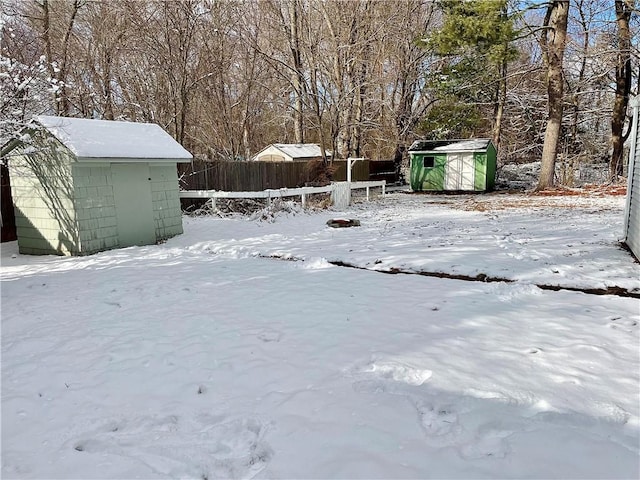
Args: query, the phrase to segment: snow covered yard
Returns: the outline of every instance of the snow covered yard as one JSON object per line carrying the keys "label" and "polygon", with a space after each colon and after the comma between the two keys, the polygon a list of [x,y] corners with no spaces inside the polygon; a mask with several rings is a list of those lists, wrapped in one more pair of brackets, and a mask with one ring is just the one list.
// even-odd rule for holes
{"label": "snow covered yard", "polygon": [[[210,218],[185,218],[185,234],[159,246],[127,248],[82,258],[30,257],[15,254],[15,245],[2,245],[2,477],[12,478],[638,478],[640,443],[639,265],[618,246],[624,198],[619,196],[542,197],[498,194],[475,196],[410,195],[397,193],[379,202],[355,205],[350,211],[275,215],[271,221]],[[496,277],[513,282],[477,282],[413,275],[386,275],[371,270]],[[637,297],[542,290],[534,285],[590,289],[619,288]],[[338,216],[360,219],[362,227],[330,229],[325,221]]]}

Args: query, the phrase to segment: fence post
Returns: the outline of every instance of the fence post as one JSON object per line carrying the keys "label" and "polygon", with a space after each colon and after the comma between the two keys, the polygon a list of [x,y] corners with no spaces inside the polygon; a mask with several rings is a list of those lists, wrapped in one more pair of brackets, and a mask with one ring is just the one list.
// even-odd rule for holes
{"label": "fence post", "polygon": [[341,209],[346,208],[350,205],[351,193],[350,182],[332,182],[333,190],[331,194],[331,199],[334,206]]}
{"label": "fence post", "polygon": [[305,208],[306,204],[306,194],[304,193],[301,194],[301,199],[302,207]]}
{"label": "fence post", "polygon": [[360,157],[356,158],[349,157],[348,156],[346,165],[347,169],[347,182],[350,183],[352,178],[351,172],[352,166],[359,160],[363,160],[364,162],[365,158],[364,157]]}

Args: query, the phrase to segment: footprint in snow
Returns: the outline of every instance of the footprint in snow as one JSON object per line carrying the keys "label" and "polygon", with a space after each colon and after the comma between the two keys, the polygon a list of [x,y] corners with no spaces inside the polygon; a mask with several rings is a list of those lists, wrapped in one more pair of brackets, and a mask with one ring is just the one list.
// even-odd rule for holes
{"label": "footprint in snow", "polygon": [[638,329],[638,321],[630,319],[628,320],[622,318],[618,316],[619,317],[613,317],[609,319],[608,327],[616,330],[620,330],[630,334],[635,332],[634,331]]}
{"label": "footprint in snow", "polygon": [[463,429],[459,422],[459,418],[453,406],[444,404],[439,405],[432,402],[418,402],[413,404],[417,411],[421,427],[425,434],[428,443],[433,446],[442,447],[453,445],[457,443],[457,438],[463,433]]}
{"label": "footprint in snow", "polygon": [[278,342],[280,341],[282,337],[282,333],[278,331],[272,330],[267,330],[262,332],[257,335],[257,338],[263,342],[267,343],[274,342]]}
{"label": "footprint in snow", "polygon": [[[359,379],[353,382],[353,389],[358,393],[375,394],[392,394],[406,397],[416,410],[419,425],[424,434],[424,440],[427,445],[437,448],[455,448],[462,458],[473,459],[491,457],[504,458],[510,450],[506,440],[514,431],[502,428],[493,421],[478,424],[478,419],[499,418],[500,412],[492,410],[496,407],[492,404],[487,407],[486,400],[462,396],[462,397],[439,394],[433,395],[424,392],[424,384],[432,377],[432,371],[398,362],[374,361],[351,372]],[[528,353],[533,353],[531,348]]]}
{"label": "footprint in snow", "polygon": [[126,457],[140,464],[140,474],[158,474],[171,478],[252,478],[265,469],[274,453],[265,440],[268,424],[254,418],[232,418],[202,414],[190,417],[180,417],[176,415],[160,416],[143,416],[130,418],[125,421],[103,423],[98,427],[77,436],[65,443],[78,455],[89,455]]}
{"label": "footprint in snow", "polygon": [[399,395],[408,395],[415,387],[419,387],[425,383],[432,377],[432,370],[418,368],[404,363],[387,361],[376,361],[378,360],[359,365],[349,369],[346,373],[356,379],[353,383],[353,389],[359,393],[387,393]]}
{"label": "footprint in snow", "polygon": [[463,399],[458,402],[447,402],[445,398],[436,397],[428,400],[421,399],[412,401],[417,411],[421,427],[425,435],[425,441],[428,445],[439,448],[450,447],[456,448],[460,456],[467,459],[476,459],[489,457],[502,458],[506,456],[511,449],[505,439],[511,435],[513,431],[501,428],[497,423],[492,421],[482,424],[477,423],[477,418],[483,418],[483,415],[474,415],[475,409],[472,401]]}
{"label": "footprint in snow", "polygon": [[461,456],[468,459],[477,459],[489,457],[500,458],[504,458],[510,452],[510,448],[505,438],[510,436],[513,432],[501,430],[491,430],[477,437],[472,441],[462,446],[460,450]]}
{"label": "footprint in snow", "polygon": [[409,385],[418,386],[423,384],[431,378],[432,374],[431,370],[414,367],[410,365],[397,362],[373,362],[363,371],[372,373],[379,377],[392,380]]}

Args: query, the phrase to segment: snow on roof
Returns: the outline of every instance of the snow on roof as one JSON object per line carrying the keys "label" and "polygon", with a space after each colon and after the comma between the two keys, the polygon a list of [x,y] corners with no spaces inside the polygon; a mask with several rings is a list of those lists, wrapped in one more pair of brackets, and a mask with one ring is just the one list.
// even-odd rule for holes
{"label": "snow on roof", "polygon": [[191,160],[193,156],[157,124],[103,120],[85,119],[49,116],[38,116],[35,120],[51,133],[78,157],[83,158],[121,158]]}
{"label": "snow on roof", "polygon": [[321,149],[319,145],[315,144],[273,144],[273,146],[287,155],[293,158],[301,158],[322,157]]}
{"label": "snow on roof", "polygon": [[466,151],[474,151],[474,152],[486,150],[491,142],[491,139],[474,139],[458,140],[436,140],[432,141],[428,140],[418,140],[413,143],[409,149],[409,151],[441,151],[445,152]]}

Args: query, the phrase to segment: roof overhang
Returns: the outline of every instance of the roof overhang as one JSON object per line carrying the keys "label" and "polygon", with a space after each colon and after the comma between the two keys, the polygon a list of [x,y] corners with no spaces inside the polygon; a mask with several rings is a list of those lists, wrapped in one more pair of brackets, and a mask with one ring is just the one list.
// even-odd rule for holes
{"label": "roof overhang", "polygon": [[77,157],[76,155],[75,160],[80,163],[160,163],[164,164],[183,163],[191,163],[192,159],[186,158],[138,158],[116,157]]}
{"label": "roof overhang", "polygon": [[38,116],[33,120],[66,147],[76,158],[81,159],[96,158],[103,162],[105,158],[112,159],[135,159],[142,162],[159,160],[176,161],[191,161],[193,156],[159,125],[152,123],[145,123],[65,117]]}
{"label": "roof overhang", "polygon": [[460,152],[484,152],[488,150],[489,146],[493,146],[491,139],[483,138],[477,138],[475,139],[467,139],[437,140],[433,141],[427,140],[416,140],[408,149],[408,153],[433,153],[442,154]]}

